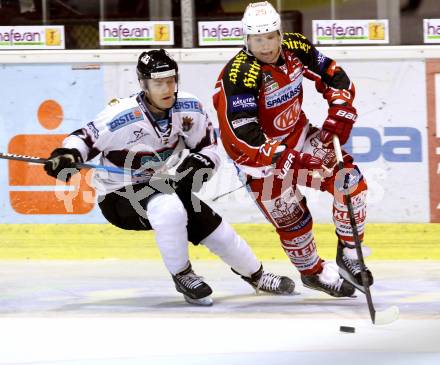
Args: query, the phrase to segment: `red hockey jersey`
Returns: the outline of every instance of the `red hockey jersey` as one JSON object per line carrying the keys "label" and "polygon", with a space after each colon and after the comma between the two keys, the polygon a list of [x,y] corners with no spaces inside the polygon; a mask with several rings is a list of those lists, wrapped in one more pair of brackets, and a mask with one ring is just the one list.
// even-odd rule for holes
{"label": "red hockey jersey", "polygon": [[260,172],[272,164],[276,147],[283,143],[292,148],[300,149],[308,128],[307,118],[302,110],[303,90],[302,82],[304,77],[314,81],[316,88],[330,104],[351,104],[354,97],[354,86],[344,71],[332,60],[321,53],[300,33],[284,33],[281,55],[276,65],[262,63],[243,49],[229,61],[222,71],[216,84],[216,92],[213,99],[218,116],[222,141],[226,151],[236,164],[252,175],[263,176]]}

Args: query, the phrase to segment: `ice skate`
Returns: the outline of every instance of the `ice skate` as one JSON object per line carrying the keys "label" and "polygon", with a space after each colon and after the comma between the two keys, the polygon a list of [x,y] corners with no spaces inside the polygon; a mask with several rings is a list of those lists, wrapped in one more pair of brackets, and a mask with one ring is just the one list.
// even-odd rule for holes
{"label": "ice skate", "polygon": [[320,274],[312,275],[301,275],[301,279],[304,286],[313,289],[322,291],[334,297],[352,297],[355,291],[355,287],[351,283],[344,279],[340,277],[336,269],[337,268],[332,267],[330,263],[324,261],[323,265],[323,269]]}
{"label": "ice skate", "polygon": [[[356,249],[344,247],[344,245],[339,240],[337,251],[336,262],[339,268],[339,273],[344,279],[348,281],[363,293],[365,292],[362,281],[361,274],[361,268],[356,251]],[[374,281],[371,271],[366,267],[365,267],[368,280],[367,284],[370,286],[372,285]],[[362,250],[365,257],[369,255],[370,251],[367,246],[362,246]]]}
{"label": "ice skate", "polygon": [[[261,265],[260,269],[249,277],[241,276],[241,278],[251,285],[256,291],[258,293],[260,290],[266,292],[279,295],[290,295],[294,294],[295,284],[291,279],[285,276],[280,276],[263,270],[263,266]],[[233,271],[237,273],[234,269]]]}
{"label": "ice skate", "polygon": [[197,305],[206,306],[210,306],[214,303],[210,295],[212,294],[212,290],[209,285],[204,282],[202,277],[195,274],[190,263],[188,263],[188,267],[184,270],[176,275],[172,275],[173,280],[177,291],[183,294],[184,298],[188,303]]}

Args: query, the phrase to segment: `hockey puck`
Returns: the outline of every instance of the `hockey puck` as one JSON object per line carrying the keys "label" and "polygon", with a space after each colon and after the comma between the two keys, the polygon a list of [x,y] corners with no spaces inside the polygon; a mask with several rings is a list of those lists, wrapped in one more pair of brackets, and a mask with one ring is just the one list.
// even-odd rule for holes
{"label": "hockey puck", "polygon": [[340,331],[342,332],[351,333],[355,333],[355,327],[345,326],[340,326]]}

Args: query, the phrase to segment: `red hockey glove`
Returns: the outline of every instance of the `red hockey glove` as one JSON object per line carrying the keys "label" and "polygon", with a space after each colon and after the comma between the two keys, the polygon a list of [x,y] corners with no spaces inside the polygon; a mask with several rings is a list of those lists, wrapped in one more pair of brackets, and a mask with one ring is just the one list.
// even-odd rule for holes
{"label": "red hockey glove", "polygon": [[320,133],[320,138],[324,145],[329,145],[332,141],[333,135],[337,135],[339,138],[341,146],[346,143],[350,135],[353,125],[355,122],[357,117],[357,113],[355,108],[351,106],[347,105],[332,105],[329,109],[327,118],[325,120]]}
{"label": "red hockey glove", "polygon": [[286,148],[276,163],[277,175],[278,178],[283,179],[287,175],[290,170],[293,170],[293,176],[297,177],[300,169],[312,170],[319,169],[323,166],[323,161],[319,158],[311,155],[307,153],[300,153],[290,148]]}

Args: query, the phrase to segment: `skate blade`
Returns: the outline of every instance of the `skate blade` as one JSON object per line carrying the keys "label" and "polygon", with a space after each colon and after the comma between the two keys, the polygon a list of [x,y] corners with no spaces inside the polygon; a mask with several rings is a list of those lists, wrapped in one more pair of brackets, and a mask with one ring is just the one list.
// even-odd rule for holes
{"label": "skate blade", "polygon": [[260,291],[256,291],[255,295],[265,295],[282,296],[294,296],[301,295],[301,293],[296,291],[288,292],[276,293],[268,291],[258,290]]}
{"label": "skate blade", "polygon": [[359,285],[357,282],[352,279],[350,274],[345,270],[339,267],[338,271],[341,277],[347,281],[351,284],[358,290],[365,294],[365,290],[363,285]]}
{"label": "skate blade", "polygon": [[326,291],[324,289],[320,288],[313,287],[303,283],[304,288],[305,287],[313,290],[322,292],[332,297],[333,298],[342,298],[356,298],[357,296],[353,294],[352,296],[336,296],[332,295]]}
{"label": "skate blade", "polygon": [[382,311],[376,311],[375,314],[375,319],[374,324],[377,325],[384,325],[389,324],[397,320],[399,316],[399,308],[396,306],[392,306]]}
{"label": "skate blade", "polygon": [[184,298],[187,303],[195,305],[204,306],[211,306],[213,305],[213,301],[210,295],[203,298],[195,299],[191,298],[188,296],[184,295]]}
{"label": "skate blade", "polygon": [[291,287],[288,291],[285,291],[278,293],[265,290],[256,288],[254,286],[253,289],[255,290],[255,294],[258,295],[262,294],[278,296],[292,296],[299,295],[302,293],[295,291],[295,285],[292,289]]}

